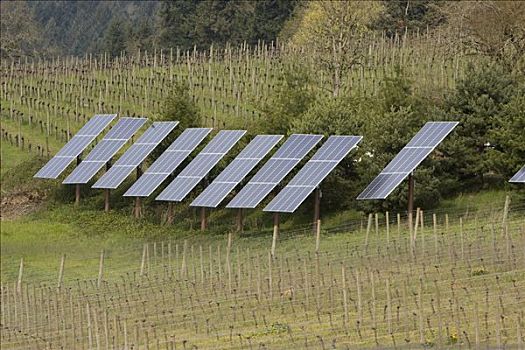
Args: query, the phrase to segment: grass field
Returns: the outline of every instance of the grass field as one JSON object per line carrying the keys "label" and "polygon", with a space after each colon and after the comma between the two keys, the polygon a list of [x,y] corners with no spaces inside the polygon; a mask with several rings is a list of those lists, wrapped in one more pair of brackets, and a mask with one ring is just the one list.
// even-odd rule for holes
{"label": "grass field", "polygon": [[[410,234],[403,216],[399,225],[392,214],[387,230],[383,217],[368,231],[355,220],[352,228],[339,233],[326,231],[321,236],[320,252],[315,253],[315,236],[283,232],[274,257],[269,256],[270,235],[234,235],[230,243],[225,235],[169,236],[169,228],[157,227],[168,236],[146,244],[130,237],[132,226],[119,225],[118,214],[99,215],[119,229],[104,233],[102,222],[96,220],[93,228],[82,228],[62,221],[74,212],[56,208],[62,213],[38,215],[2,225],[2,348],[46,347],[51,348],[202,348],[323,348],[388,347],[473,347],[478,344],[502,347],[523,342],[523,322],[525,275],[525,225],[523,205],[511,206],[505,232],[501,223],[503,203],[496,201],[493,209],[479,207],[448,215],[437,213],[435,228],[428,212],[422,225]],[[19,259],[24,256],[24,270],[20,290],[16,290]],[[62,253],[65,257],[62,287],[57,289]],[[100,265],[100,253],[104,249],[104,263]]]}

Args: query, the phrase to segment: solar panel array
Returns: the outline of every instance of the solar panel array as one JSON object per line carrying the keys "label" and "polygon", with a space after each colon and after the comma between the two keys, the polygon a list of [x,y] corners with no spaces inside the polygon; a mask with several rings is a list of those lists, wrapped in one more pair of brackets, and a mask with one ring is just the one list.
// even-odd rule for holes
{"label": "solar panel array", "polygon": [[85,159],[74,170],[65,180],[63,184],[82,184],[86,183],[116,154],[135,133],[139,129],[143,126],[147,119],[145,118],[134,118],[126,117],[120,119],[117,123],[93,149]]}
{"label": "solar panel array", "polygon": [[99,180],[93,185],[93,188],[100,188],[113,189],[118,187],[133,171],[137,167],[143,162],[146,158],[171,131],[177,126],[178,121],[169,122],[154,122],[142,135],[115,163],[107,172],[103,174]]}
{"label": "solar panel array", "polygon": [[95,115],[77,132],[65,146],[34,175],[35,178],[39,178],[56,179],[88,146],[113,120],[118,115],[114,114],[105,114],[101,115]]}
{"label": "solar panel array", "polygon": [[314,155],[294,177],[290,182],[264,209],[264,211],[277,212],[294,212],[300,205],[314,190],[323,180],[340,162],[361,140],[363,136],[330,136]]}
{"label": "solar panel array", "polygon": [[523,166],[509,181],[509,182],[518,183],[525,183],[525,166]]}
{"label": "solar panel array", "polygon": [[126,192],[123,196],[146,197],[150,195],[161,185],[163,181],[171,175],[177,168],[191,153],[206,137],[212,130],[211,128],[187,128],[179,136],[146,171]]}
{"label": "solar panel array", "polygon": [[156,198],[156,200],[171,201],[182,201],[186,196],[206,175],[240,139],[246,132],[245,130],[221,130],[210,142],[192,161]]}
{"label": "solar panel array", "polygon": [[288,139],[276,152],[271,158],[227,205],[228,208],[255,208],[286,176],[301,160],[305,156],[309,153],[314,146],[322,139],[323,135],[313,135],[293,134]]}
{"label": "solar panel array", "polygon": [[191,206],[216,208],[220,203],[255,167],[268,153],[283,137],[282,135],[257,135],[240,153],[195,200],[191,204]]}
{"label": "solar panel array", "polygon": [[456,126],[459,122],[427,122],[424,126],[384,169],[367,187],[356,199],[385,199],[435,148]]}

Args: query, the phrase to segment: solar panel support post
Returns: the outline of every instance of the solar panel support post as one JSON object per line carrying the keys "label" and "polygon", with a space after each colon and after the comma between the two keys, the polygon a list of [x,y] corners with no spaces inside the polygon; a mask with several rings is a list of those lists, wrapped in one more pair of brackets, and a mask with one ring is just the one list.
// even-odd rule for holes
{"label": "solar panel support post", "polygon": [[[75,204],[77,207],[80,203],[80,184],[75,184]],[[76,159],[76,165],[78,166],[81,162],[81,157],[79,154]]]}
{"label": "solar panel support post", "polygon": [[316,233],[317,231],[317,226],[320,219],[320,204],[321,192],[319,187],[316,187],[315,191],[314,192],[314,209],[313,228],[313,232]]}
{"label": "solar panel support post", "polygon": [[[136,219],[140,218],[142,215],[142,210],[141,197],[137,196],[138,197],[135,197],[134,215]],[[142,174],[142,169],[140,164],[136,169],[136,176],[137,180],[139,179]]]}
{"label": "solar panel support post", "polygon": [[173,222],[173,204],[172,202],[168,202],[168,207],[167,212],[166,223],[171,225]]}
{"label": "solar panel support post", "polygon": [[414,190],[414,182],[413,175],[411,172],[408,177],[408,213],[410,217],[413,213]]}
{"label": "solar panel support post", "polygon": [[271,256],[274,257],[275,257],[275,253],[276,243],[279,233],[279,229],[280,219],[279,214],[278,212],[274,212],[273,217],[273,235],[272,239]]}
{"label": "solar panel support post", "polygon": [[105,212],[109,212],[110,204],[110,190],[108,189],[104,189],[104,210]]}
{"label": "solar panel support post", "polygon": [[[105,212],[109,212],[110,206],[110,189],[105,189],[104,192],[104,210]],[[111,167],[111,161],[108,161],[106,164],[106,171],[108,171]]]}
{"label": "solar panel support post", "polygon": [[201,207],[200,220],[201,218],[201,231],[205,231],[207,228],[207,222],[206,209],[205,207]]}
{"label": "solar panel support post", "polygon": [[242,208],[238,208],[237,213],[237,231],[241,233],[243,232],[243,210]]}
{"label": "solar panel support post", "polygon": [[141,197],[137,196],[138,197],[135,197],[134,213],[134,217],[137,219],[141,217],[142,213],[141,206],[142,206],[141,201]]}

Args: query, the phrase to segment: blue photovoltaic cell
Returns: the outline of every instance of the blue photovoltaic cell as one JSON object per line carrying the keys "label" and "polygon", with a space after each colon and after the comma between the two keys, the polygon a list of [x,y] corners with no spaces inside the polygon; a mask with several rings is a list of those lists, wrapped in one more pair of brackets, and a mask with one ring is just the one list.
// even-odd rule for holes
{"label": "blue photovoltaic cell", "polygon": [[177,138],[167,149],[148,169],[126,192],[123,196],[147,197],[157,189],[165,179],[169,177],[177,168],[205,138],[211,132],[212,128],[187,128]]}
{"label": "blue photovoltaic cell", "polygon": [[350,151],[355,148],[362,138],[361,136],[330,136],[314,155],[294,177],[286,187],[276,196],[272,200],[264,209],[264,211],[279,212],[294,212],[301,204],[329,174]]}
{"label": "blue photovoltaic cell", "polygon": [[367,187],[356,199],[384,199],[414,170],[453,129],[457,126],[458,122],[428,122],[423,127],[371,183]]}
{"label": "blue photovoltaic cell", "polygon": [[188,156],[192,152],[188,150],[184,151],[178,151],[173,150],[169,151],[165,151],[150,167],[146,173],[156,173],[171,174]]}
{"label": "blue photovoltaic cell", "polygon": [[322,139],[323,135],[314,135],[292,134],[286,141],[254,176],[228,204],[226,207],[231,208],[255,208],[286,176],[317,143]]}
{"label": "blue photovoltaic cell", "polygon": [[130,196],[145,197],[154,192],[157,187],[171,174],[168,173],[145,173],[138,179],[141,180],[134,183],[132,188],[128,189],[124,196]]}
{"label": "blue photovoltaic cell", "polygon": [[263,158],[258,159],[244,158],[236,158],[224,169],[214,181],[215,182],[240,182],[259,162]]}
{"label": "blue photovoltaic cell", "polygon": [[128,140],[144,125],[147,120],[146,118],[136,118],[126,117],[120,119],[118,123],[105,135],[104,139]]}
{"label": "blue photovoltaic cell", "polygon": [[433,148],[437,147],[452,130],[457,126],[458,122],[427,122],[423,127],[413,138],[405,147],[429,147]]}
{"label": "blue photovoltaic cell", "polygon": [[[252,183],[250,182],[246,185],[245,185],[236,197],[232,201],[228,203],[227,208],[254,208],[275,188],[276,184],[270,183]],[[238,200],[234,201],[237,196],[243,194]],[[249,196],[245,194],[250,194]],[[242,199],[242,202],[239,200]]]}
{"label": "blue photovoltaic cell", "polygon": [[154,122],[141,136],[116,162],[94,185],[93,188],[103,188],[112,189],[116,188],[132,173],[135,168],[139,166],[167,135],[177,126],[178,122],[174,121],[175,122]]}
{"label": "blue photovoltaic cell", "polygon": [[239,140],[246,132],[245,130],[221,130],[202,151],[156,198],[156,200],[171,201],[182,201],[186,196],[202,179]]}
{"label": "blue photovoltaic cell", "polygon": [[401,150],[391,162],[384,168],[383,173],[410,173],[414,169],[432,152],[433,148],[428,147],[414,148],[408,148],[406,147]]}
{"label": "blue photovoltaic cell", "polygon": [[108,114],[106,115],[96,115],[92,117],[48,163],[35,174],[34,178],[41,178],[56,179],[71,163],[78,156],[84,151],[87,147],[111,122],[116,116],[116,114]]}
{"label": "blue photovoltaic cell", "polygon": [[97,162],[104,162],[110,159],[113,155],[117,153],[118,151],[123,145],[126,142],[122,140],[110,139],[102,139],[93,149],[87,156],[84,161]]}
{"label": "blue photovoltaic cell", "polygon": [[390,194],[392,190],[398,186],[406,177],[409,174],[403,173],[380,173],[367,187],[359,196],[358,199],[372,198],[371,195],[378,199],[385,198]]}
{"label": "blue photovoltaic cell", "polygon": [[300,158],[284,159],[274,158],[272,157],[254,176],[250,181],[256,183],[273,183],[277,184],[282,181],[291,170],[298,164],[301,159]]}
{"label": "blue photovoltaic cell", "polygon": [[280,140],[282,139],[283,135],[257,135],[239,154],[217,177],[191,204],[191,206],[210,207],[217,207],[220,203],[236,186],[239,182],[243,180]]}
{"label": "blue photovoltaic cell", "polygon": [[83,184],[88,182],[124,145],[146,121],[146,118],[132,118],[126,117],[120,119],[117,123],[92,150],[85,159],[74,170],[65,180],[63,184]]}
{"label": "blue photovoltaic cell", "polygon": [[[119,167],[112,166],[95,184],[92,188],[99,188],[114,189],[118,187],[130,174],[136,167],[130,166],[117,166]],[[100,181],[103,179],[103,182]]]}
{"label": "blue photovoltaic cell", "polygon": [[262,211],[277,212],[286,212],[291,213],[295,211],[310,194],[314,191],[315,187],[307,186],[285,186],[279,193]]}
{"label": "blue photovoltaic cell", "polygon": [[204,177],[220,160],[224,154],[222,153],[217,154],[213,153],[202,153],[197,155],[187,167],[181,172],[179,176],[186,177]]}
{"label": "blue photovoltaic cell", "polygon": [[56,155],[56,157],[69,157],[74,158],[78,155],[91,143],[93,139],[91,136],[75,135]]}
{"label": "blue photovoltaic cell", "polygon": [[525,183],[525,166],[523,166],[509,181],[509,182],[518,183]]}

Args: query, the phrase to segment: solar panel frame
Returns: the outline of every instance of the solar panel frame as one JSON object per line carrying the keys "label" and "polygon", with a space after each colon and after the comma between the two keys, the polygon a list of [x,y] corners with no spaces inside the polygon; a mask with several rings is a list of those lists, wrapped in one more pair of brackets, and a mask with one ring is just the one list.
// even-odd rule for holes
{"label": "solar panel frame", "polygon": [[[145,118],[137,118],[126,117],[120,118],[117,123],[93,149],[83,161],[73,171],[63,182],[63,184],[84,184],[88,182],[125,144],[144,124],[148,120]],[[124,137],[122,138],[115,138],[117,137]]]}
{"label": "solar panel frame", "polygon": [[517,173],[513,175],[513,176],[509,181],[509,182],[514,183],[525,183],[525,166],[523,166]]}
{"label": "solar panel frame", "polygon": [[117,114],[99,114],[92,117],[82,127],[57,153],[54,157],[39,170],[33,177],[37,178],[56,179],[93,141],[112,121],[116,118]]}
{"label": "solar panel frame", "polygon": [[154,122],[139,138],[134,144],[129,147],[126,151],[107,172],[102,175],[100,179],[91,187],[95,188],[115,189],[132,173],[134,169],[140,165],[147,157],[178,124],[178,121],[168,122]]}
{"label": "solar panel frame", "polygon": [[361,193],[357,198],[358,200],[371,199],[385,199],[409,174],[413,172],[444,139],[459,123],[457,122],[427,122],[418,132],[371,183]]}
{"label": "solar panel frame", "polygon": [[206,146],[197,156],[156,198],[156,200],[167,201],[174,201],[178,202],[183,200],[191,191],[211,170],[227,152],[229,152],[246,132],[246,130],[221,130]]}
{"label": "solar panel frame", "polygon": [[322,145],[312,157],[291,180],[272,200],[263,210],[271,212],[294,212],[302,203],[337,166],[362,139],[362,136],[339,136],[333,135]]}
{"label": "solar panel frame", "polygon": [[255,208],[290,172],[319,142],[323,137],[322,135],[292,134],[285,142],[265,164],[226,206],[228,208]]}
{"label": "solar panel frame", "polygon": [[127,197],[147,197],[153,193],[177,168],[209,134],[213,128],[188,128],[183,131],[161,155],[153,163],[144,173],[123,195]]}
{"label": "solar panel frame", "polygon": [[209,207],[216,208],[224,198],[243,180],[283,137],[283,135],[257,135],[238,155],[214,180],[189,206]]}

